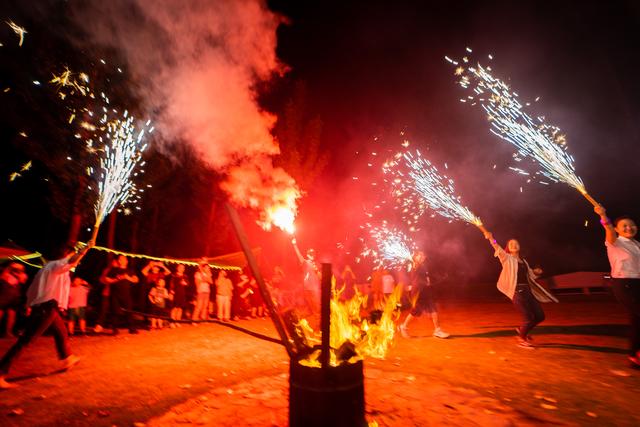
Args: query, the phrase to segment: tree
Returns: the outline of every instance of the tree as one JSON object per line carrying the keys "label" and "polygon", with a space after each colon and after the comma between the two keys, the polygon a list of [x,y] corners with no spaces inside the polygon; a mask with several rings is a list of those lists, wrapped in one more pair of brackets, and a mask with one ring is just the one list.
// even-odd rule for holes
{"label": "tree", "polygon": [[302,190],[308,190],[326,167],[330,159],[329,153],[321,149],[323,123],[319,116],[308,113],[307,90],[304,82],[296,82],[291,98],[286,102],[283,113],[279,117],[274,133],[280,146],[281,153],[275,160],[275,164],[285,169],[296,181]]}

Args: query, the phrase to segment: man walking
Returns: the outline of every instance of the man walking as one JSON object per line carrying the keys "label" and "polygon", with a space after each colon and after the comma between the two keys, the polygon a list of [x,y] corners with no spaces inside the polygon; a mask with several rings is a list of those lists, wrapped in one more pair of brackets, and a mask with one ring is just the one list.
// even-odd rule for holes
{"label": "man walking", "polygon": [[26,346],[31,343],[48,329],[51,328],[59,358],[64,362],[63,369],[68,369],[74,365],[81,359],[77,356],[73,355],[69,343],[66,326],[60,311],[66,310],[69,298],[70,280],[69,271],[76,266],[95,242],[90,241],[86,247],[78,253],[73,246],[66,246],[62,249],[58,259],[47,262],[36,275],[27,291],[27,305],[30,310],[23,335],[19,337],[17,342],[10,348],[0,361],[0,389],[15,387],[15,385],[5,381],[11,366]]}

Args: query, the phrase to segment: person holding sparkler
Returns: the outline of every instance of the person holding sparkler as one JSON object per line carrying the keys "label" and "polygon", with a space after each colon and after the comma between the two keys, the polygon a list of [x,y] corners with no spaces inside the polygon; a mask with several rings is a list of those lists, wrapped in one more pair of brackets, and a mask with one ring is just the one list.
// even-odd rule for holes
{"label": "person holding sparkler", "polygon": [[433,289],[426,265],[426,258],[424,252],[418,251],[413,255],[412,266],[411,283],[412,291],[417,293],[417,298],[411,311],[407,316],[402,324],[398,328],[403,337],[409,338],[408,328],[409,324],[413,318],[421,316],[422,312],[430,314],[434,327],[433,337],[445,339],[451,335],[444,331],[440,326]]}
{"label": "person holding sparkler", "polygon": [[518,344],[521,348],[534,349],[532,339],[529,334],[533,328],[545,320],[545,315],[539,302],[558,302],[558,300],[534,280],[543,273],[540,268],[531,268],[528,263],[520,254],[520,243],[515,239],[510,239],[504,249],[499,245],[490,232],[485,231],[484,235],[495,250],[494,256],[499,258],[502,265],[502,270],[497,283],[498,289],[510,299],[522,316],[522,325],[516,328]]}
{"label": "person holding sparkler", "polygon": [[612,222],[607,216],[604,206],[598,205],[593,210],[601,217],[600,221],[605,230],[605,244],[609,261],[611,266],[611,278],[612,288],[617,300],[629,311],[631,327],[629,360],[635,368],[640,368],[640,242],[635,239],[638,229],[636,224],[631,218],[624,216],[617,218]]}
{"label": "person holding sparkler", "polygon": [[78,363],[80,358],[72,354],[65,323],[61,314],[61,310],[66,310],[68,302],[71,282],[69,275],[70,270],[79,264],[88,251],[96,243],[92,239],[79,253],[74,246],[65,246],[61,251],[60,257],[45,264],[41,270],[37,273],[27,291],[27,305],[30,309],[24,333],[20,336],[18,340],[7,352],[0,361],[0,389],[16,387],[5,380],[13,363],[27,345],[31,343],[50,328],[53,334],[59,358],[63,361],[63,369],[68,369]]}

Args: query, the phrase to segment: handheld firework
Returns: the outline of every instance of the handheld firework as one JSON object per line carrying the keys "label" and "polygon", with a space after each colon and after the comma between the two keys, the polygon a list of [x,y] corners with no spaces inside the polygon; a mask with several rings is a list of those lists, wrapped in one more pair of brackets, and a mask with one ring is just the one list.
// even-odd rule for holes
{"label": "handheld firework", "polygon": [[[470,65],[468,57],[463,57],[461,62],[445,57],[446,60],[456,67],[455,72],[460,86],[473,93],[460,101],[474,105],[479,103],[486,112],[491,125],[491,132],[517,148],[516,158],[530,158],[539,165],[540,169],[536,173],[554,182],[564,182],[577,190],[594,206],[599,206],[598,202],[588,193],[582,180],[576,173],[573,158],[567,150],[566,137],[557,126],[547,124],[543,115],[534,119],[527,113],[518,98],[518,94],[504,82],[491,74],[491,67],[485,67],[480,64]],[[471,49],[467,48],[467,52],[472,53]],[[522,172],[519,168],[511,168]]]}
{"label": "handheld firework", "polygon": [[[474,225],[479,228],[482,232],[486,232],[481,220],[467,207],[462,204],[460,197],[456,195],[453,180],[440,174],[435,166],[428,160],[423,157],[416,149],[415,153],[407,152],[399,153],[392,162],[386,162],[382,170],[386,173],[392,174],[393,178],[394,193],[407,212],[414,218],[422,215],[427,208],[444,217],[453,220],[460,220]],[[419,200],[414,200],[414,195],[418,196]]]}

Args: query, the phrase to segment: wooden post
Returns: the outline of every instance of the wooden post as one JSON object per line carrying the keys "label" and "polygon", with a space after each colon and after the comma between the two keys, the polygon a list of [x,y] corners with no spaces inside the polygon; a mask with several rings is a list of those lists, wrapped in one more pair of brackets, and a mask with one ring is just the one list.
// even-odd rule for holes
{"label": "wooden post", "polygon": [[287,335],[281,319],[276,310],[272,299],[260,272],[255,258],[252,252],[237,212],[229,203],[225,203],[225,207],[228,213],[237,236],[252,273],[257,283],[263,299],[275,327],[290,358],[295,358],[295,354],[293,350],[293,346]]}
{"label": "wooden post", "polygon": [[322,263],[321,296],[321,307],[320,311],[321,321],[321,330],[322,334],[321,341],[321,356],[320,360],[323,369],[329,368],[330,356],[330,345],[331,305],[332,277],[332,265],[329,263]]}

